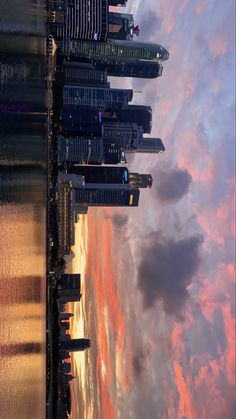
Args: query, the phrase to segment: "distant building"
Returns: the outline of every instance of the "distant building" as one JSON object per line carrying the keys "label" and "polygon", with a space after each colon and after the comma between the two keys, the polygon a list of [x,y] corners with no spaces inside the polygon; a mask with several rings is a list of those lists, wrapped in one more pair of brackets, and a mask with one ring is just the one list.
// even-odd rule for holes
{"label": "distant building", "polygon": [[[60,278],[60,282],[59,297],[60,301],[63,301],[64,303],[73,302],[79,301],[81,297],[81,278],[80,274],[62,274]],[[62,322],[60,326],[64,328],[68,331],[69,322]]]}
{"label": "distant building", "polygon": [[73,313],[61,312],[59,314],[59,320],[67,320],[74,316],[74,315]]}
{"label": "distant building", "polygon": [[76,351],[82,351],[89,348],[91,346],[91,342],[90,339],[86,339],[83,338],[79,339],[74,339],[66,340],[62,340],[60,344],[60,350],[63,351],[67,351],[71,352]]}
{"label": "distant building", "polygon": [[61,289],[62,291],[79,289],[80,291],[81,283],[81,275],[79,274],[71,274],[65,273],[60,276],[60,281]]}

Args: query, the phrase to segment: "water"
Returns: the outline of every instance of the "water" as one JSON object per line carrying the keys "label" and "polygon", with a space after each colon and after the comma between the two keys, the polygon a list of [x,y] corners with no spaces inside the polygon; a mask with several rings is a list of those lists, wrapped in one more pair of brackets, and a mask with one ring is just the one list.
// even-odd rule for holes
{"label": "water", "polygon": [[45,24],[45,2],[37,0],[0,0],[0,311],[0,418],[11,419],[45,418],[46,360],[45,333],[46,314],[45,303],[46,295],[46,198],[47,118],[46,53]]}

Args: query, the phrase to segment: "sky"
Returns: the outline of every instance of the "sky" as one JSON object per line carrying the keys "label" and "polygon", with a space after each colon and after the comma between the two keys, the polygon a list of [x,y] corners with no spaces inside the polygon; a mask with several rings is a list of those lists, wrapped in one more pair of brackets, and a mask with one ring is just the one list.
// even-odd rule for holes
{"label": "sky", "polygon": [[142,190],[139,207],[124,209],[90,209],[88,216],[81,219],[73,263],[73,269],[83,273],[83,298],[80,305],[75,305],[76,314],[73,325],[73,335],[91,337],[92,349],[74,359],[74,367],[78,377],[73,383],[73,418],[122,419],[231,419],[235,417],[235,173],[235,1],[205,0],[130,0],[124,12],[132,12],[141,30],[140,40],[162,44],[171,54],[165,63],[162,77],[152,80],[124,79],[111,80],[113,86],[130,87],[142,92],[136,94],[133,103],[151,105],[153,110],[153,127],[151,136],[161,137],[167,150],[161,155],[139,155],[129,161],[129,169],[141,173],[151,173],[154,179],[152,190]]}

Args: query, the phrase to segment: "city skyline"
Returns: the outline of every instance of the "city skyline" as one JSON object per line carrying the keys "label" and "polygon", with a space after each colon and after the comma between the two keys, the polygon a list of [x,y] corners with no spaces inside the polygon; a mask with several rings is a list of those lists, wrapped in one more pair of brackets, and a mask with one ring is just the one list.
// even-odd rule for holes
{"label": "city skyline", "polygon": [[[140,27],[140,39],[162,42],[170,52],[170,58],[165,67],[161,80],[132,80],[132,87],[143,92],[142,103],[149,103],[154,111],[152,134],[162,137],[167,150],[161,157],[152,156],[152,160],[136,155],[129,165],[130,170],[155,174],[152,190],[145,194],[135,215],[127,211],[94,210],[76,233],[83,232],[85,250],[76,250],[81,258],[81,267],[84,271],[87,296],[82,301],[83,308],[88,307],[88,295],[93,295],[94,309],[99,319],[97,344],[98,350],[90,353],[87,361],[82,357],[76,360],[79,375],[79,362],[83,362],[94,371],[93,379],[98,384],[92,389],[102,397],[100,406],[90,406],[89,399],[79,385],[73,385],[83,400],[87,411],[99,413],[104,418],[116,417],[118,411],[123,418],[128,413],[130,418],[154,417],[157,410],[164,417],[216,417],[222,415],[231,418],[234,410],[234,379],[232,373],[234,367],[232,346],[234,321],[230,307],[233,303],[231,290],[234,273],[233,239],[234,221],[232,214],[234,192],[232,150],[234,149],[232,135],[234,131],[233,102],[233,65],[234,59],[232,26],[233,6],[229,4],[223,11],[209,2],[159,2],[156,6],[150,0],[144,8],[141,2],[129,0],[126,7],[120,11],[134,12],[135,20]],[[168,250],[176,251],[182,246],[187,255],[190,244],[196,257],[192,256],[198,269],[188,286],[181,284],[183,298],[179,300],[179,307],[171,303],[170,297],[161,283],[153,284],[153,296],[161,295],[153,304],[139,274],[141,268],[150,251],[150,262],[162,251],[165,258]],[[144,230],[150,235],[161,229],[160,236],[152,236],[153,247],[149,247]],[[93,330],[90,319],[78,320],[79,328],[83,330],[83,322]],[[121,79],[111,78],[112,86],[121,86]],[[99,262],[97,266],[88,264],[93,255]],[[164,259],[170,264],[178,271],[178,265],[171,259]],[[130,87],[130,79],[124,79],[122,86],[126,88]],[[154,266],[159,275],[166,277],[167,273]],[[96,370],[96,361],[103,365],[102,372]],[[101,255],[101,247],[98,252],[95,244],[104,242]],[[174,297],[178,291],[170,281]],[[199,266],[197,257],[199,249],[202,261]],[[73,264],[77,267],[80,261],[77,255]],[[224,301],[216,300],[224,295],[228,295]],[[80,378],[87,389],[86,378]],[[74,399],[75,410],[81,411]],[[141,103],[138,95],[134,102]],[[143,311],[143,298],[147,308]],[[228,74],[224,69],[228,63]],[[227,387],[222,384],[221,375]],[[224,123],[220,115],[226,118]]]}

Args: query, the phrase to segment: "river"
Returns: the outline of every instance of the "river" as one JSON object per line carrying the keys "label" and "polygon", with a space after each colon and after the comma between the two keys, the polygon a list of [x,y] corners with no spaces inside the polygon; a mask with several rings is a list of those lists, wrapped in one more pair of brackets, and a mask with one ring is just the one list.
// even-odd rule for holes
{"label": "river", "polygon": [[45,7],[45,2],[37,0],[0,0],[0,364],[0,418],[11,419],[45,418],[46,368],[46,347],[45,336],[46,314],[46,203],[47,179],[46,167],[47,151],[47,99],[46,66]]}

